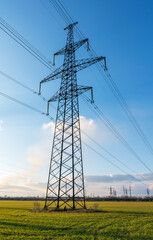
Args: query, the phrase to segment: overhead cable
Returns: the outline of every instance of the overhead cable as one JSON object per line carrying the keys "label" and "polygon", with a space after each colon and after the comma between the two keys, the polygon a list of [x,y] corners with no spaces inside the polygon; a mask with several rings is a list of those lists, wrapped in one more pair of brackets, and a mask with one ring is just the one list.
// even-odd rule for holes
{"label": "overhead cable", "polygon": [[[153,148],[150,142],[149,141],[141,128],[138,123],[126,101],[121,93],[112,77],[109,72],[108,69],[106,69],[103,63],[99,62],[98,64],[97,62],[97,67],[100,72],[104,78],[105,81],[108,86],[121,106],[124,112],[128,118],[139,136],[150,152],[153,154]],[[74,22],[73,18],[72,18],[68,12],[68,11],[61,2],[60,0],[49,0],[49,2],[53,5],[65,22],[66,24],[70,24]],[[80,40],[85,38],[84,36],[78,27],[77,25],[74,33],[75,33],[77,38]],[[88,53],[90,56],[91,57],[97,57],[97,55],[95,51],[91,45],[90,46],[90,51],[88,51]]]}
{"label": "overhead cable", "polygon": [[0,28],[8,35],[20,45],[33,56],[49,69],[52,70],[54,70],[53,66],[51,65],[51,61],[50,61],[38,50],[34,47],[20,34],[0,17]]}
{"label": "overhead cable", "polygon": [[[1,75],[7,78],[13,82],[24,88],[29,91],[38,96],[45,102],[48,103],[48,101],[43,95],[39,94],[39,93],[28,86],[24,84],[20,81],[16,79],[2,71],[0,71],[0,75]],[[53,108],[55,109],[54,105]]]}
{"label": "overhead cable", "polygon": [[125,164],[119,159],[111,153],[98,142],[93,138],[86,133],[85,131],[81,130],[82,133],[94,143],[98,146],[105,152],[110,156],[115,159],[115,160],[121,164],[129,170],[135,174],[135,170],[134,172],[133,169],[129,167]]}
{"label": "overhead cable", "polygon": [[[6,94],[2,92],[0,92],[0,96],[4,97],[8,99],[21,105],[30,109],[43,115],[46,115],[46,113],[41,111],[41,110],[38,109],[32,106],[17,99]],[[48,118],[52,120],[54,119],[49,115],[48,114]]]}
{"label": "overhead cable", "polygon": [[93,151],[103,159],[108,162],[116,168],[118,169],[125,174],[129,176],[136,181],[142,181],[136,178],[132,175],[128,173],[121,168],[113,162],[111,161],[107,158],[92,147],[88,144],[84,142],[82,143],[85,145]]}
{"label": "overhead cable", "polygon": [[[88,105],[100,119],[105,125],[113,134],[127,149],[130,153],[131,152],[134,157],[150,172],[153,172],[150,167],[147,166],[147,165],[136,152],[131,146],[119,132],[108,119],[104,114],[97,106],[94,102],[93,104]],[[88,104],[90,102],[90,98],[89,100],[84,94],[83,96],[87,101]]]}
{"label": "overhead cable", "polygon": [[[135,174],[137,174],[135,171],[124,163],[118,158],[104,147],[98,142],[93,138],[87,134],[84,130],[81,130],[82,133],[89,139],[99,147],[110,156],[123,166],[125,167],[130,171]],[[142,175],[142,179],[144,182],[145,179]]]}

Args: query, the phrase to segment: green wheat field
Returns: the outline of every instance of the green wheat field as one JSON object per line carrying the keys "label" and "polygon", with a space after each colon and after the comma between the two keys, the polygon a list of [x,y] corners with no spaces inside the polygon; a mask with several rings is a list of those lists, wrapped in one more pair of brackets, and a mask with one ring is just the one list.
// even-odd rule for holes
{"label": "green wheat field", "polygon": [[[0,201],[0,239],[10,239],[14,240],[18,239],[34,239],[32,240],[42,239],[46,240],[53,239],[59,239],[64,240],[75,239],[82,240],[80,239],[100,240],[98,239],[107,240],[117,240],[121,239],[124,240],[128,239],[141,240],[153,240],[153,202],[96,202],[98,203],[90,202],[86,203],[88,208],[96,208],[98,212],[52,212],[48,213],[40,212],[33,212],[29,209],[33,209],[35,204],[31,201]],[[42,207],[43,207],[43,202],[39,202]]]}

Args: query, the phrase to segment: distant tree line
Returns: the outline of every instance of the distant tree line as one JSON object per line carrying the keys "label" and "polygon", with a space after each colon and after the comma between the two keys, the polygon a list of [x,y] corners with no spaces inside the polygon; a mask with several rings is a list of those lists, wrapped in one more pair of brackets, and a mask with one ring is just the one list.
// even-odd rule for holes
{"label": "distant tree line", "polygon": [[[108,196],[104,197],[96,196],[91,197],[87,196],[86,199],[86,201],[111,201],[115,202],[116,200],[116,202],[123,201],[127,201],[131,202],[129,201],[142,202],[152,202],[153,200],[153,196],[142,197],[132,196],[134,197],[126,196],[120,196],[122,197],[116,196]],[[34,197],[15,197],[3,196],[5,197],[0,197],[0,200],[6,200],[23,201],[45,201],[45,198],[43,197],[38,197],[40,196]]]}
{"label": "distant tree line", "polygon": [[153,200],[153,196],[147,197],[149,196],[145,197],[141,197],[133,196],[134,197],[126,196],[120,196],[122,197],[116,196],[109,196],[107,197],[86,197],[86,201],[114,201],[118,202],[119,201],[129,201],[146,202],[144,201],[148,202],[152,202]]}

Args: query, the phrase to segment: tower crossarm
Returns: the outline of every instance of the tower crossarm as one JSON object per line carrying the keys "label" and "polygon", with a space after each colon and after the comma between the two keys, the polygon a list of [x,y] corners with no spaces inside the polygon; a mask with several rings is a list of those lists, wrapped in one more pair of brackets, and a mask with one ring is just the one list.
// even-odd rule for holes
{"label": "tower crossarm", "polygon": [[80,95],[92,89],[92,87],[84,86],[78,85],[77,88],[77,94]]}
{"label": "tower crossarm", "polygon": [[90,87],[78,85],[76,89],[75,87],[73,90],[66,91],[68,92],[66,94],[65,91],[63,91],[61,92],[60,90],[55,93],[48,101],[49,102],[54,102],[58,100],[59,96],[62,98],[60,99],[71,98],[72,93],[74,97],[75,96],[78,96],[92,89],[92,87]]}
{"label": "tower crossarm", "polygon": [[74,98],[76,96],[78,96],[90,90],[91,92],[91,102],[93,102],[93,88],[91,87],[79,85],[77,85],[77,88],[75,88],[72,90],[67,91],[66,95],[65,92],[66,91],[62,91],[58,90],[48,101],[47,110],[47,116],[49,113],[49,103],[51,102],[55,102],[59,100],[59,96],[61,100],[64,100],[66,97],[66,99],[71,98],[71,97],[73,93]]}
{"label": "tower crossarm", "polygon": [[50,74],[40,82],[41,84],[46,82],[49,81],[54,80],[60,78],[63,71],[64,71],[63,66],[62,64],[62,66],[58,68]]}
{"label": "tower crossarm", "polygon": [[[87,38],[80,41],[74,43],[73,47],[73,51],[75,51],[80,48],[83,44],[87,42],[88,44],[88,39]],[[64,55],[66,51],[68,51],[69,50],[67,44],[65,47],[58,51],[59,52],[54,53],[54,57],[56,55]]]}
{"label": "tower crossarm", "polygon": [[102,60],[104,60],[104,65],[106,62],[106,58],[102,56],[101,57],[87,58],[89,59],[76,60],[75,62],[75,66],[74,64],[72,69],[71,60],[70,62],[70,66],[69,68],[65,68],[65,67],[63,64],[62,66],[58,68],[53,72],[45,78],[40,82],[39,91],[39,95],[41,92],[41,84],[46,82],[60,78],[64,72],[67,73],[67,72],[71,73],[73,71],[75,72],[83,70],[83,69],[88,67]]}
{"label": "tower crossarm", "polygon": [[99,57],[96,57],[87,59],[77,60],[75,62],[75,66],[74,67],[76,72],[79,71],[83,70],[83,69],[88,67],[100,61],[105,59],[105,57],[101,57],[103,56]]}
{"label": "tower crossarm", "polygon": [[58,68],[50,74],[40,82],[39,87],[39,93],[38,93],[40,96],[41,92],[41,84],[46,82],[60,78],[62,75],[63,70],[64,72],[63,68],[63,64],[62,66]]}
{"label": "tower crossarm", "polygon": [[[100,61],[105,59],[105,57],[95,57],[93,58],[78,60],[75,61],[75,65],[72,67],[74,68],[76,72],[88,67]],[[40,82],[41,84],[46,82],[60,78],[63,72],[71,71],[72,66],[71,66],[68,68],[64,68],[64,65],[62,65],[62,66],[58,68],[53,72],[45,78]]]}

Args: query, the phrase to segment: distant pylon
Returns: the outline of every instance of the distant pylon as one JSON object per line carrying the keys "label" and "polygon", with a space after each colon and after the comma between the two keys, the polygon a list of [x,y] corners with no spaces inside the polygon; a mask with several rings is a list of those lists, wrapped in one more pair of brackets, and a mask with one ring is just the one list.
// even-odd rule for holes
{"label": "distant pylon", "polygon": [[147,194],[148,198],[150,196],[150,192],[148,187],[147,189]]}
{"label": "distant pylon", "polygon": [[[91,94],[92,96],[92,87],[89,87],[77,85],[77,72],[103,59],[105,64],[105,57],[98,57],[82,60],[75,60],[75,51],[85,43],[87,43],[88,48],[88,38],[74,43],[73,29],[77,22],[70,25],[63,30],[68,30],[66,46],[54,54],[54,62],[55,60],[55,55],[64,55],[64,62],[62,66],[57,69],[52,73],[40,82],[39,94],[41,90],[41,84],[61,77],[61,82],[60,89],[52,96],[48,102],[47,112],[49,113],[49,103],[52,102],[58,101],[56,120],[54,134],[48,180],[45,204],[45,208],[51,206],[57,209],[65,207],[72,208],[85,208],[85,197],[84,180],[82,156],[82,151],[80,129],[79,107],[78,102],[78,96],[91,89]],[[93,95],[90,100],[93,101]]]}
{"label": "distant pylon", "polygon": [[112,196],[112,188],[111,185],[109,191],[110,189],[110,196]]}
{"label": "distant pylon", "polygon": [[132,189],[130,184],[129,186],[129,194],[131,198],[132,196]]}

